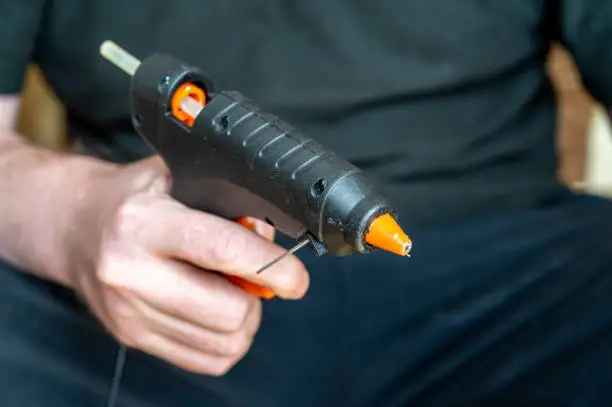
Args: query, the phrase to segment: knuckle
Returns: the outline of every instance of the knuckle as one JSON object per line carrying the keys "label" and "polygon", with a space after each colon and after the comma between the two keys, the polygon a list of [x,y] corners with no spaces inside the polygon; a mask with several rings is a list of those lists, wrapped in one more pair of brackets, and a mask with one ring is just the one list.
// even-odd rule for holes
{"label": "knuckle", "polygon": [[149,339],[147,336],[147,332],[138,316],[137,312],[131,307],[121,302],[113,302],[115,301],[109,303],[108,312],[112,321],[113,328],[113,333],[117,340],[126,346],[133,348],[141,348],[147,345]]}
{"label": "knuckle", "polygon": [[236,314],[229,314],[224,316],[220,322],[222,324],[222,328],[226,331],[235,332],[239,331],[243,323],[244,318]]}
{"label": "knuckle", "polygon": [[120,290],[128,287],[129,281],[126,277],[126,265],[124,260],[121,260],[121,255],[111,253],[107,253],[99,259],[95,272],[95,275],[98,281],[102,286],[103,288]]}
{"label": "knuckle", "polygon": [[174,365],[191,373],[203,375],[215,376],[215,371],[218,369],[215,361],[211,362],[210,360],[206,359],[202,360],[197,357],[189,358],[181,357],[177,357],[173,355],[161,355],[162,358]]}
{"label": "knuckle", "polygon": [[249,336],[242,332],[229,336],[223,343],[223,354],[227,356],[235,357],[239,357],[246,353],[246,351],[250,348],[251,340]]}
{"label": "knuckle", "polygon": [[228,359],[220,359],[211,364],[207,368],[207,374],[214,376],[219,377],[226,375],[232,368],[235,364],[234,360]]}
{"label": "knuckle", "polygon": [[213,238],[210,253],[212,262],[220,269],[227,268],[234,268],[239,259],[247,252],[247,243],[245,234],[238,231],[232,228],[223,228],[218,230],[215,237]]}
{"label": "knuckle", "polygon": [[129,348],[139,348],[142,344],[140,340],[141,336],[136,334],[130,330],[124,328],[120,326],[115,332],[114,335],[115,337],[120,343]]}
{"label": "knuckle", "polygon": [[227,301],[225,305],[225,311],[223,316],[220,321],[223,327],[226,331],[235,332],[240,331],[245,321],[247,315],[250,309],[250,305],[249,301],[245,299],[246,300],[241,300]]}
{"label": "knuckle", "polygon": [[115,286],[119,284],[120,278],[121,273],[118,272],[118,268],[116,264],[112,259],[107,256],[101,258],[98,264],[96,271],[96,276],[98,280],[102,285],[109,286]]}
{"label": "knuckle", "polygon": [[152,332],[145,329],[139,330],[132,330],[127,332],[126,339],[129,343],[129,347],[151,354],[159,356],[163,356],[164,353],[160,351],[160,337]]}
{"label": "knuckle", "polygon": [[125,202],[117,209],[112,220],[111,229],[116,235],[123,236],[134,236],[142,227],[142,212],[143,214],[142,205],[136,200],[132,199]]}

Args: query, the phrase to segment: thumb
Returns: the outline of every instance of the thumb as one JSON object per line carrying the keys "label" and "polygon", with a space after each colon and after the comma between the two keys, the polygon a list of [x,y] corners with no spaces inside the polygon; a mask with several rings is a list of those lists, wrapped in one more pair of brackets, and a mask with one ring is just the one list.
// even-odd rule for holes
{"label": "thumb", "polygon": [[201,268],[244,279],[261,286],[270,288],[277,296],[287,299],[297,299],[303,297],[309,286],[309,275],[303,263],[295,255],[288,255],[259,274],[261,268],[287,252],[282,247],[250,230],[250,226],[244,227],[245,220],[231,221],[203,212],[187,208],[175,201],[163,200],[141,212],[147,232],[139,233],[139,242],[151,252],[181,260]]}
{"label": "thumb", "polygon": [[172,180],[170,172],[163,160],[158,154],[126,165],[124,170],[133,174],[133,176],[129,177],[132,181],[132,188],[135,190],[146,190],[153,194],[166,193],[170,192]]}

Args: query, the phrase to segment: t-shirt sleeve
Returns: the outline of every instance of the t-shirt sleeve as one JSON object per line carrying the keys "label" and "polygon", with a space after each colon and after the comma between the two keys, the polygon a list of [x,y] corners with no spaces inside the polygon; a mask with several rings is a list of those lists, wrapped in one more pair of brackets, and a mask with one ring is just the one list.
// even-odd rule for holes
{"label": "t-shirt sleeve", "polygon": [[563,0],[558,3],[560,7],[558,13],[560,33],[562,41],[574,59],[580,73],[584,86],[597,101],[607,107],[612,109],[612,0]]}
{"label": "t-shirt sleeve", "polygon": [[0,94],[11,94],[20,92],[22,88],[26,69],[34,54],[43,12],[46,0],[0,0]]}

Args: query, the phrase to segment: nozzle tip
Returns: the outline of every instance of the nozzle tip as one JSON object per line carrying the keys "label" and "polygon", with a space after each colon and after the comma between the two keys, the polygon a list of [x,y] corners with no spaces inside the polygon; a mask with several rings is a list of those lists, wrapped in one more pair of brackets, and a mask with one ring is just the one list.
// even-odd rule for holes
{"label": "nozzle tip", "polygon": [[397,223],[391,214],[386,214],[379,217],[373,221],[366,235],[365,242],[372,246],[401,256],[407,256],[410,252],[412,248],[412,241],[405,233]]}

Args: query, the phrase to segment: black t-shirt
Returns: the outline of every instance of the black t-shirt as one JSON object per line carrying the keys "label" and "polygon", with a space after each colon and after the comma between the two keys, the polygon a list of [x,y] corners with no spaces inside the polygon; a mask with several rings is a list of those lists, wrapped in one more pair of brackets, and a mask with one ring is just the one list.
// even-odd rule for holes
{"label": "black t-shirt", "polygon": [[537,205],[559,192],[555,151],[556,101],[546,74],[546,56],[552,41],[561,40],[569,47],[582,72],[586,86],[599,101],[610,106],[612,94],[612,2],[591,0],[403,0],[375,1],[305,0],[300,1],[244,0],[129,0],[3,0],[0,4],[0,94],[20,91],[25,67],[29,61],[37,62],[68,110],[70,134],[107,158],[127,162],[151,153],[129,127],[128,77],[98,55],[101,42],[111,39],[141,59],[154,52],[168,52],[207,71],[220,88],[236,89],[369,172],[396,203],[406,223],[477,214],[483,210]]}

